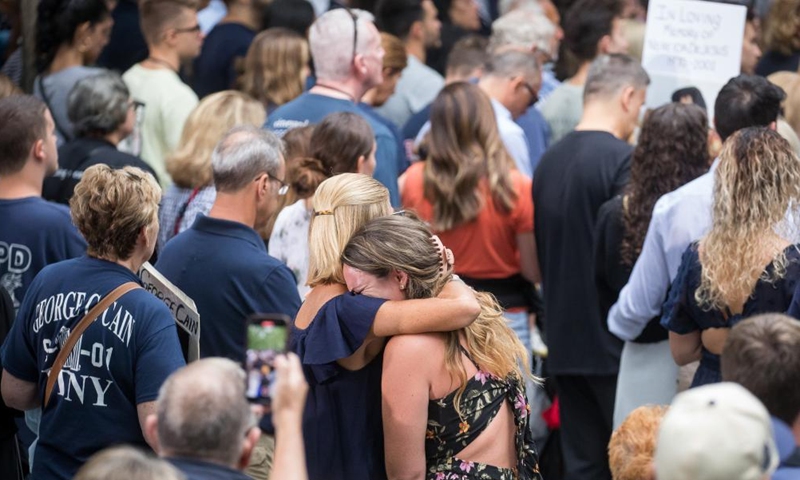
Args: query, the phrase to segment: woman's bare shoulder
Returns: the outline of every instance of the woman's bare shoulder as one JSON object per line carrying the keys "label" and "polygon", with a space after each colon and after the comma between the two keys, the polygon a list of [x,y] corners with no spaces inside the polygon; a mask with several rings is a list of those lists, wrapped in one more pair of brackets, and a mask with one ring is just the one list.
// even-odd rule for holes
{"label": "woman's bare shoulder", "polygon": [[321,308],[330,300],[342,294],[347,292],[346,286],[339,284],[329,284],[315,287],[306,295],[305,299],[298,312],[295,321],[296,328],[303,329],[307,328],[311,323]]}

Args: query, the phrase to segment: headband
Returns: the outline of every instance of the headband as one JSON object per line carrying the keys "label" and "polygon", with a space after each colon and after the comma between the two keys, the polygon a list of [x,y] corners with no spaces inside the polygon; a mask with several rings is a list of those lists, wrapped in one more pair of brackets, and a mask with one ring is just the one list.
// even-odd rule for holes
{"label": "headband", "polygon": [[453,267],[454,263],[454,257],[452,251],[444,246],[440,239],[437,235],[433,235],[431,239],[434,245],[437,249],[441,257],[440,272],[442,276],[446,275],[449,269]]}

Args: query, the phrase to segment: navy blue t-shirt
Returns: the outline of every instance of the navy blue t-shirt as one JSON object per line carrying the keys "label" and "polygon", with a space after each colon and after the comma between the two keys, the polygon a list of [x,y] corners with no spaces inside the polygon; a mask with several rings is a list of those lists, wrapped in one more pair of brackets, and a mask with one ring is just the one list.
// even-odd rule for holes
{"label": "navy blue t-shirt", "polygon": [[[143,289],[136,289],[123,296],[95,320],[82,335],[64,365],[47,407],[43,408],[32,478],[70,479],[91,455],[113,444],[132,444],[146,447],[137,412],[137,404],[154,401],[164,380],[184,363],[174,321],[168,308],[154,296]],[[132,271],[115,263],[84,256],[45,267],[31,284],[2,352],[2,366],[12,375],[24,381],[37,383],[43,399],[49,370],[69,332],[100,299],[124,283],[139,280]]]}
{"label": "navy blue t-shirt", "polygon": [[293,319],[301,304],[294,276],[283,263],[268,255],[264,243],[256,231],[241,223],[199,215],[191,227],[170,240],[160,254],[155,268],[194,301],[200,316],[200,357],[219,356],[229,358],[244,365],[246,350],[246,318],[252,313],[283,313]]}
{"label": "navy blue t-shirt", "polygon": [[72,223],[69,209],[65,206],[46,201],[39,197],[28,197],[14,200],[0,200],[0,286],[5,287],[11,296],[14,308],[19,309],[28,287],[39,272],[47,265],[83,255],[86,250],[86,242]]}
{"label": "navy blue t-shirt", "polygon": [[245,56],[256,34],[257,33],[241,24],[235,23],[220,23],[213,28],[204,40],[200,55],[194,60],[193,88],[199,98],[221,91],[234,88],[237,77],[236,60]]}
{"label": "navy blue t-shirt", "polygon": [[290,129],[320,122],[329,114],[340,112],[349,112],[358,114],[368,121],[374,133],[377,146],[376,159],[376,167],[373,177],[389,189],[391,204],[396,207],[400,207],[400,199],[397,181],[401,159],[398,159],[398,149],[397,140],[394,136],[382,123],[367,115],[354,103],[350,101],[306,92],[297,98],[275,110],[268,119],[264,127],[281,136]]}

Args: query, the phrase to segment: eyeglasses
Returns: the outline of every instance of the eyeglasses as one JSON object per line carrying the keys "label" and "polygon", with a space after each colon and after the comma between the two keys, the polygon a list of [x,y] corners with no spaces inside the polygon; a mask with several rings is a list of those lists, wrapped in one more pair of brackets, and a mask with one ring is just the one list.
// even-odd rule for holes
{"label": "eyeglasses", "polygon": [[269,179],[277,182],[280,186],[278,190],[278,195],[280,196],[284,196],[288,192],[290,185],[286,183],[286,182],[282,180],[267,174],[267,175]]}
{"label": "eyeglasses", "polygon": [[264,172],[264,173],[255,178],[254,181],[259,181],[263,175],[266,175],[267,179],[273,181],[277,182],[280,186],[278,190],[278,196],[284,196],[288,191],[291,186],[284,181],[273,176],[268,173]]}
{"label": "eyeglasses", "polygon": [[129,100],[128,107],[129,109],[133,109],[135,112],[138,111],[146,105],[142,102],[134,100],[130,99],[132,100]]}
{"label": "eyeglasses", "polygon": [[345,7],[345,9],[351,17],[353,22],[354,33],[353,38],[352,61],[354,61],[357,53],[358,30],[358,26],[357,24],[358,20],[358,16],[349,8]]}
{"label": "eyeglasses", "polygon": [[176,34],[185,33],[197,33],[201,31],[201,27],[198,23],[196,25],[192,27],[182,28],[176,28],[174,29],[176,33]]}
{"label": "eyeglasses", "polygon": [[529,106],[533,105],[537,103],[539,99],[539,96],[536,90],[531,84],[526,81],[523,81],[522,84],[528,91],[530,95],[531,99],[529,103]]}

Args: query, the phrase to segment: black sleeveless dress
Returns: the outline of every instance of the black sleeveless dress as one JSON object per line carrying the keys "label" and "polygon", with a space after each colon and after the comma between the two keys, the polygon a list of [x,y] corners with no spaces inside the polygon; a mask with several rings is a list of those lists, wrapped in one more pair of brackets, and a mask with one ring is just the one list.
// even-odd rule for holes
{"label": "black sleeveless dress", "polygon": [[[456,411],[454,402],[457,391],[429,403],[426,437],[427,480],[541,480],[538,468],[538,457],[529,427],[529,416],[530,410],[525,393],[524,383],[514,376],[501,379],[481,370],[465,349],[461,347],[462,351],[478,370],[474,376],[468,380],[460,401],[461,417]],[[497,415],[504,402],[508,402],[513,413],[516,428],[515,439],[518,465],[513,469],[501,468],[490,465],[461,460],[455,456],[480,435]]]}

